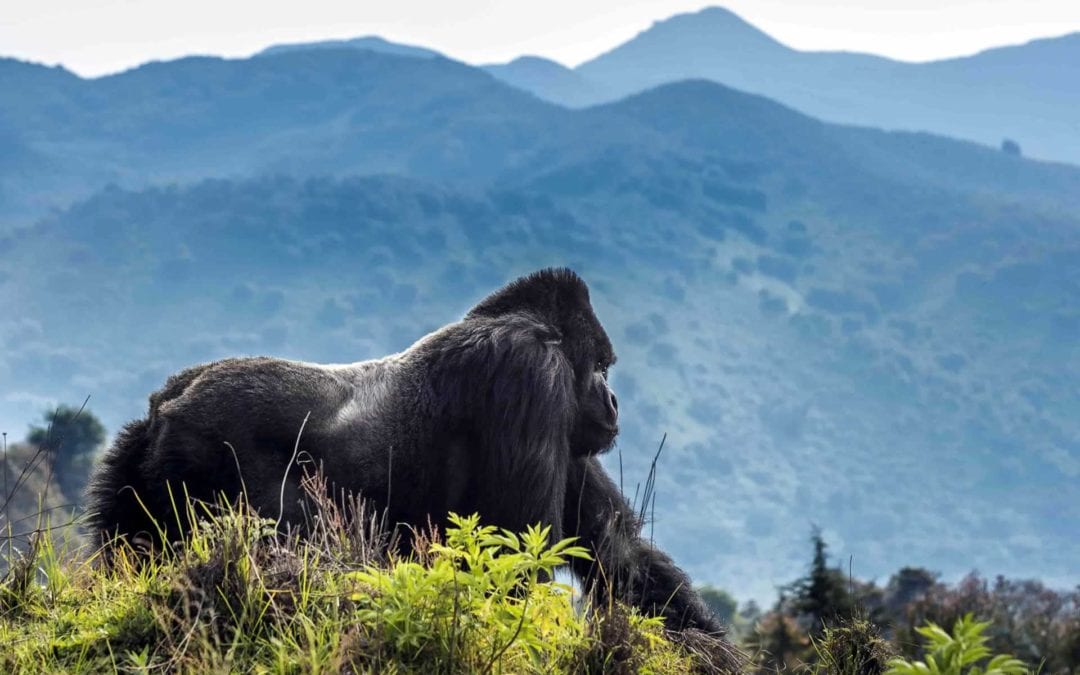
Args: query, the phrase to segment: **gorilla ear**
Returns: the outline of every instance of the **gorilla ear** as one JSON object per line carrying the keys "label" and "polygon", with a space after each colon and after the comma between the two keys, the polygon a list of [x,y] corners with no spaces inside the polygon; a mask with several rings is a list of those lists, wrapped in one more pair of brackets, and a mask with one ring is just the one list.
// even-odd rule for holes
{"label": "gorilla ear", "polygon": [[[484,299],[467,314],[466,318],[485,317],[495,317],[517,312],[528,311],[536,313],[556,325],[561,324],[559,319],[589,306],[589,293],[585,282],[573,271],[567,268],[548,268],[517,279]],[[556,336],[552,339],[559,340],[562,336]]]}

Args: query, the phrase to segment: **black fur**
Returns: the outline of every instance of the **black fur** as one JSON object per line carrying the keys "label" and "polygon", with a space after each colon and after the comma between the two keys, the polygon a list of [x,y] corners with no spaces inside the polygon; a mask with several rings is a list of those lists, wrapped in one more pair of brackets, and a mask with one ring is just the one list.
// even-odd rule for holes
{"label": "black fur", "polygon": [[574,562],[575,573],[647,611],[664,615],[673,628],[692,626],[716,632],[722,629],[669,558],[642,539],[630,506],[603,471],[596,456],[610,447],[617,432],[617,403],[605,379],[615,358],[609,339],[593,313],[586,284],[572,270],[544,270],[515,281],[482,301],[461,320],[426,336],[404,352],[375,360],[333,367],[267,358],[230,359],[194,367],[175,375],[151,397],[148,418],[127,425],[95,471],[89,490],[90,526],[107,542],[113,537],[159,539],[146,510],[172,531],[184,527],[173,515],[173,500],[184,495],[212,502],[220,492],[231,498],[246,490],[249,502],[265,516],[296,524],[304,520],[299,468],[291,467],[281,500],[282,484],[304,419],[309,418],[299,439],[300,455],[322,463],[330,479],[387,511],[389,522],[416,525],[444,521],[447,512],[480,513],[484,521],[517,531],[537,522],[551,525],[553,539],[575,535],[594,552],[596,563]]}

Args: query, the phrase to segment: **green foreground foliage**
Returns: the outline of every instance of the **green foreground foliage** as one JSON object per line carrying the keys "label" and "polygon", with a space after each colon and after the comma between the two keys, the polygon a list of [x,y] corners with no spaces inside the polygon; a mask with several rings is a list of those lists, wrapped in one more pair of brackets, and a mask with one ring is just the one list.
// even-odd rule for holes
{"label": "green foreground foliage", "polygon": [[[986,644],[989,638],[983,632],[990,626],[990,622],[978,622],[969,614],[957,620],[951,635],[933,622],[916,630],[928,640],[928,652],[924,661],[891,660],[887,675],[1024,675],[1031,672],[1023,662],[1006,654],[992,656]],[[976,664],[989,658],[988,662],[983,665]]]}
{"label": "green foreground foliage", "polygon": [[703,634],[669,635],[660,619],[644,617],[620,605],[578,607],[570,586],[546,580],[568,558],[588,555],[570,540],[548,544],[548,529],[531,528],[522,535],[479,524],[478,516],[452,517],[444,537],[415,533],[417,554],[406,559],[393,556],[394,544],[374,517],[344,518],[334,504],[324,504],[305,537],[276,535],[275,523],[238,508],[227,509],[212,520],[204,520],[181,547],[151,558],[121,548],[108,566],[96,556],[75,558],[50,538],[39,535],[0,584],[0,672],[23,673],[178,672],[349,673],[670,673],[730,671],[738,656],[725,641]]}

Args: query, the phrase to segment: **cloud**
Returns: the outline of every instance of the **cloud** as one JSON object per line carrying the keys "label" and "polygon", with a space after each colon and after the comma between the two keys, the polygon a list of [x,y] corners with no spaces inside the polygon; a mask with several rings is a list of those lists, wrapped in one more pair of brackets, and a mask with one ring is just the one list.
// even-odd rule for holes
{"label": "cloud", "polygon": [[13,391],[4,393],[0,398],[3,402],[22,405],[29,405],[42,410],[48,409],[53,407],[58,404],[55,399],[27,391]]}
{"label": "cloud", "polygon": [[44,329],[40,321],[26,317],[23,317],[4,322],[0,329],[5,347],[10,350],[16,348],[27,346],[31,343],[42,343],[44,339]]}
{"label": "cloud", "polygon": [[1068,477],[1074,479],[1080,476],[1080,458],[1074,456],[1065,448],[1058,445],[1052,445],[1042,452],[1043,459],[1057,468]]}

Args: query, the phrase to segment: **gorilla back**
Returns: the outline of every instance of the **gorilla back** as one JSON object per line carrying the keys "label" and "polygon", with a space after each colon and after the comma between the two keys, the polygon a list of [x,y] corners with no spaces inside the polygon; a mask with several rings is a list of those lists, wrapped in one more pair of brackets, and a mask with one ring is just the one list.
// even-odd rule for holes
{"label": "gorilla back", "polygon": [[600,467],[597,455],[611,447],[618,431],[617,401],[606,380],[615,358],[610,342],[592,309],[586,284],[571,270],[549,268],[519,279],[481,301],[461,320],[431,333],[400,354],[347,365],[321,365],[267,358],[230,359],[196,366],[171,377],[150,399],[148,417],[127,425],[95,470],[88,493],[90,524],[106,546],[121,540],[179,538],[187,525],[174,514],[174,501],[186,496],[207,501],[243,494],[262,515],[298,525],[304,520],[303,469],[291,465],[294,456],[320,464],[336,489],[355,493],[386,513],[390,523],[418,526],[444,522],[447,512],[480,513],[484,522],[519,531],[536,522],[552,526],[552,538],[575,535],[594,552],[596,566],[575,561],[575,571],[588,582],[602,571],[608,588],[645,611],[663,613],[675,627],[693,625],[713,631],[721,629],[668,557],[641,539],[629,505]]}

